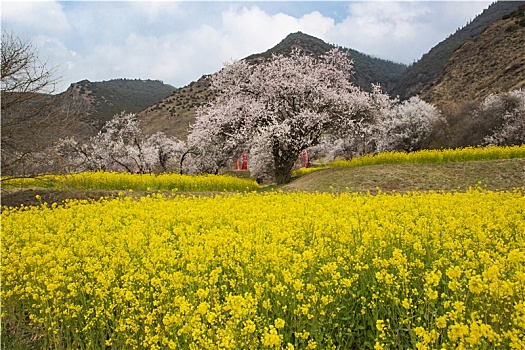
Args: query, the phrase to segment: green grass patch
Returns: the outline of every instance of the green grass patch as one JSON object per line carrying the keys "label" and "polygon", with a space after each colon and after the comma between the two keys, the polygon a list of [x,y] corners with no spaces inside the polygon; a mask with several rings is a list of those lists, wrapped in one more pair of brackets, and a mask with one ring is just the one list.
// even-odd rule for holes
{"label": "green grass patch", "polygon": [[417,190],[426,191],[430,190],[463,191],[471,187],[481,186],[490,190],[507,190],[511,191],[515,188],[523,188],[525,184],[525,158],[518,158],[514,159],[508,159],[462,162],[403,164],[384,164],[346,168],[328,168],[299,178],[283,187],[282,190],[317,192],[371,192],[376,194],[379,190],[385,192],[395,191],[403,193]]}

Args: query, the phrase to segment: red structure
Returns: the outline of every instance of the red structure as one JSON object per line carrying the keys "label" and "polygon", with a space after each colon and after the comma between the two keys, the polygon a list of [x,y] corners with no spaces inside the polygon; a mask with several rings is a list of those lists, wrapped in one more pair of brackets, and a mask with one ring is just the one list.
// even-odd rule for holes
{"label": "red structure", "polygon": [[243,170],[247,170],[247,164],[248,158],[246,154],[244,153],[243,152],[242,161],[242,165],[241,169]]}
{"label": "red structure", "polygon": [[244,152],[242,156],[242,162],[240,166],[239,163],[239,158],[236,158],[235,164],[234,167],[235,170],[247,170],[247,166],[248,158],[246,154]]}
{"label": "red structure", "polygon": [[304,160],[304,168],[309,168],[309,161],[308,152],[305,150],[301,152],[301,156]]}

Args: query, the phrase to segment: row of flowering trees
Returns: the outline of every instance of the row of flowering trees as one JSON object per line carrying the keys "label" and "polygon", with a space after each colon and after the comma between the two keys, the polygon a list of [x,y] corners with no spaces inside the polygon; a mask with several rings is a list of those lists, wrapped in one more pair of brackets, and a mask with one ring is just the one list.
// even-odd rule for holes
{"label": "row of flowering trees", "polygon": [[85,142],[80,142],[72,138],[62,139],[57,143],[52,152],[53,156],[54,168],[64,172],[91,170],[121,170],[134,173],[166,172],[175,170],[175,162],[179,163],[182,155],[187,152],[185,143],[175,138],[166,136],[162,131],[151,135],[144,135],[141,128],[136,114],[123,112],[116,115],[106,123],[99,133]]}
{"label": "row of flowering trees", "polygon": [[199,111],[189,141],[200,150],[201,160],[210,164],[214,159],[218,168],[234,155],[247,151],[250,155],[250,170],[253,175],[272,175],[278,184],[290,181],[292,170],[302,151],[315,148],[317,154],[351,157],[357,154],[394,149],[414,150],[420,148],[440,117],[438,110],[416,97],[402,103],[397,100],[392,100],[375,85],[371,92],[364,92],[350,82],[349,73],[352,69],[352,62],[344,51],[335,49],[320,57],[305,55],[296,49],[289,56],[274,55],[272,59],[262,64],[251,64],[245,61],[239,61],[229,64],[212,78],[212,86],[218,97]]}
{"label": "row of flowering trees", "polygon": [[[118,114],[95,136],[84,144],[71,139],[63,139],[55,148],[56,158],[65,170],[119,169],[131,172],[156,172],[177,171],[190,173],[217,172],[245,153],[249,158],[249,170],[253,176],[271,176],[278,184],[290,181],[293,168],[302,152],[308,150],[311,157],[328,159],[353,157],[357,155],[393,150],[412,151],[425,148],[445,121],[436,108],[415,96],[405,101],[393,100],[375,85],[370,93],[361,90],[350,82],[349,77],[353,63],[345,52],[335,49],[320,57],[306,55],[297,50],[288,55],[275,55],[268,61],[255,64],[240,60],[229,64],[211,78],[211,86],[217,97],[198,110],[195,124],[191,128],[187,143],[162,134],[143,135],[136,114]],[[483,142],[495,144],[525,143],[525,94],[523,90],[516,90],[511,93],[491,96],[483,102],[475,113],[497,114],[502,121]]]}

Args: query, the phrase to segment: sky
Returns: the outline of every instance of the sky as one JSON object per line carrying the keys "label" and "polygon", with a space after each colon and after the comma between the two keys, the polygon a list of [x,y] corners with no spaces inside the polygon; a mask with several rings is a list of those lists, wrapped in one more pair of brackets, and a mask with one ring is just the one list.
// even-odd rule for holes
{"label": "sky", "polygon": [[215,73],[228,62],[270,49],[291,33],[300,31],[336,45],[351,48],[366,54],[400,63],[411,64],[437,44],[473,19],[494,1],[270,1],[23,1],[1,0],[0,8],[2,29],[14,34],[35,47],[41,60],[55,68],[59,83],[55,92],[63,92],[72,83],[87,79],[94,82],[121,78],[161,80],[176,87],[183,87],[205,75]]}

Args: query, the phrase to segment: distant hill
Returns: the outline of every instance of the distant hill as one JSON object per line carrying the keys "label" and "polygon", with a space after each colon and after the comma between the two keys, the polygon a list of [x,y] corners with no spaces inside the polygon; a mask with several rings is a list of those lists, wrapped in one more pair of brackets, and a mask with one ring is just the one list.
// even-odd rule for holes
{"label": "distant hill", "polygon": [[[203,76],[199,80],[173,92],[169,97],[139,113],[139,117],[146,132],[151,133],[162,131],[171,136],[175,136],[182,140],[186,139],[188,131],[188,126],[194,122],[196,109],[212,97],[212,93],[209,88],[209,76]],[[354,73],[352,77],[354,84],[365,90],[371,90],[371,84],[378,83],[385,88],[392,88],[403,72],[407,69],[406,65],[383,60],[366,55],[352,49],[340,48],[348,51],[354,63]],[[308,54],[322,55],[336,46],[327,43],[322,40],[298,31],[289,35],[275,46],[265,52],[251,55],[244,59],[250,62],[257,63],[269,58],[274,54],[289,54],[295,47]]]}
{"label": "distant hill", "polygon": [[[456,50],[468,41],[484,32],[490,26],[504,16],[516,11],[523,3],[523,1],[499,1],[492,4],[471,22],[466,25],[444,40],[434,47],[404,73],[396,84],[393,84],[393,88],[387,90],[391,95],[406,98],[418,94],[436,81],[442,73],[446,65]],[[514,48],[519,54],[520,50],[523,57],[523,46]],[[475,45],[469,48],[476,50]]]}
{"label": "distant hill", "polygon": [[[418,93],[424,99],[441,107],[446,104],[481,99],[491,93],[501,92],[524,86],[525,66],[524,41],[525,35],[523,1],[500,1],[494,3],[472,21],[434,47],[417,62],[409,67],[404,65],[372,57],[348,48],[340,48],[347,51],[354,62],[354,73],[352,77],[355,84],[368,91],[372,83],[378,83],[392,96],[408,97]],[[57,109],[68,122],[63,132],[45,133],[44,140],[49,144],[59,137],[68,135],[83,138],[94,134],[114,115],[123,111],[137,113],[146,134],[160,131],[183,140],[187,138],[189,126],[194,122],[197,108],[214,98],[210,86],[209,76],[202,76],[199,80],[179,89],[157,80],[143,80],[121,79],[99,82],[81,81],[73,84],[63,93],[52,97]],[[298,31],[289,35],[268,51],[248,56],[244,59],[254,63],[270,58],[272,54],[286,54],[296,47],[309,54],[320,55],[337,46]],[[7,116],[2,116],[4,125]]]}
{"label": "distant hill", "polygon": [[63,93],[59,95],[59,98],[68,98],[83,101],[86,111],[83,121],[91,125],[97,130],[101,128],[105,122],[118,113],[125,111],[131,113],[137,113],[160,101],[177,89],[158,80],[120,79],[113,80],[98,82],[92,82],[85,80],[71,84],[69,88]]}
{"label": "distant hill", "polygon": [[202,76],[199,80],[175,91],[170,95],[161,101],[149,107],[138,114],[144,132],[150,134],[160,131],[169,136],[175,136],[182,140],[186,140],[189,127],[195,120],[195,115],[197,108],[212,99],[213,94],[210,88],[209,76]]}
{"label": "distant hill", "polygon": [[421,98],[436,105],[443,110],[452,104],[459,105],[473,101],[479,102],[490,94],[507,92],[519,88],[525,87],[525,2],[518,9],[496,21],[486,28],[483,32],[462,44],[453,54],[432,84],[425,86],[420,93]]}
{"label": "distant hill", "polygon": [[[340,49],[348,52],[354,64],[354,72],[351,78],[353,82],[363,90],[370,91],[372,83],[379,83],[386,89],[392,89],[398,78],[407,70],[408,66],[403,64],[372,57],[349,48],[338,46]],[[270,58],[272,54],[279,54],[288,55],[295,47],[308,54],[319,56],[324,54],[337,46],[329,44],[318,38],[299,32],[290,34],[278,44],[265,52],[248,56],[245,60],[253,62],[259,62]]]}

